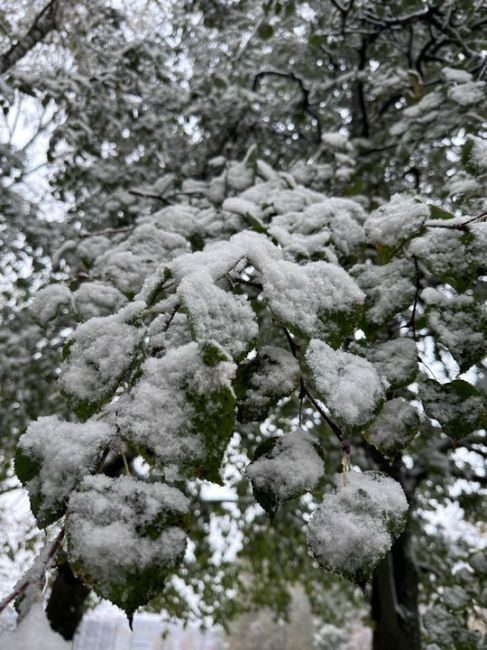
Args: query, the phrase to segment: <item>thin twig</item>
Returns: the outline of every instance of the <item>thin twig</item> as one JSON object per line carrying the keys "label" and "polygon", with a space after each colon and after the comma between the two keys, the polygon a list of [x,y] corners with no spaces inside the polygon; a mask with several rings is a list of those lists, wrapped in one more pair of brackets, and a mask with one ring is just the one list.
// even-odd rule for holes
{"label": "thin twig", "polygon": [[170,201],[162,195],[154,193],[147,192],[143,192],[138,190],[131,189],[127,192],[134,196],[153,199],[158,200],[162,202],[167,205],[171,205]]}
{"label": "thin twig", "polygon": [[0,74],[4,73],[27,54],[37,43],[42,42],[49,33],[57,28],[59,13],[61,6],[61,0],[51,0],[41,11],[35,18],[29,30],[6,51],[0,57]]}
{"label": "thin twig", "polygon": [[341,449],[349,456],[351,452],[351,445],[349,440],[345,436],[339,426],[328,416],[320,405],[310,392],[306,385],[304,385],[305,394],[311,403],[318,412],[323,419],[333,431],[340,443]]}
{"label": "thin twig", "polygon": [[417,258],[413,255],[413,259],[415,267],[415,293],[410,324],[412,328],[413,333],[413,337],[416,343],[417,343],[416,318],[417,306],[419,298],[419,293],[421,288],[420,284],[419,269]]}
{"label": "thin twig", "polygon": [[447,223],[443,224],[435,223],[432,224],[427,222],[426,225],[431,228],[440,228],[453,229],[463,231],[467,231],[470,224],[483,219],[487,217],[487,211],[485,211],[480,214],[467,220],[467,221],[460,223],[455,223],[451,224]]}
{"label": "thin twig", "polygon": [[120,451],[124,467],[126,474],[129,477],[131,477],[131,473],[126,456],[123,450]]}
{"label": "thin twig", "polygon": [[[344,453],[350,456],[351,450],[350,442],[346,437],[340,427],[329,417],[308,388],[302,376],[300,379],[300,400],[306,396],[312,405],[336,436]],[[284,327],[283,329],[291,350],[291,352],[296,359],[298,358],[299,347],[291,336],[288,330]]]}
{"label": "thin twig", "polygon": [[[45,574],[56,554],[64,538],[66,529],[66,517],[63,526],[54,540],[50,548],[42,565],[42,572]],[[25,593],[25,592],[31,584],[35,577],[30,577],[21,582],[11,593],[0,602],[0,613],[13,601],[20,596]]]}

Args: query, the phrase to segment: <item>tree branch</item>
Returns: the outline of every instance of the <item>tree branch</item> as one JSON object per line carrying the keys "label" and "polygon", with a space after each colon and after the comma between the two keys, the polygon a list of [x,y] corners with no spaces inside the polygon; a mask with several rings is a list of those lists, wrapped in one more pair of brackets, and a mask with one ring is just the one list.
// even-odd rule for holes
{"label": "tree branch", "polygon": [[[350,442],[346,437],[340,427],[329,417],[310,391],[302,377],[300,379],[300,401],[306,396],[312,405],[336,436],[340,443],[342,451],[348,455],[351,453],[351,447]],[[299,347],[292,338],[288,330],[284,327],[283,329],[291,351],[294,357],[299,360],[298,353]]]}
{"label": "tree branch", "polygon": [[459,223],[458,222],[452,223],[447,222],[443,224],[426,222],[426,225],[431,228],[442,228],[458,230],[463,231],[468,231],[471,223],[483,220],[487,217],[487,211],[485,211],[480,214],[467,220],[467,221]]}
{"label": "tree branch", "polygon": [[464,480],[470,482],[475,482],[482,486],[487,486],[487,475],[483,476],[469,471],[463,471],[455,467],[450,470],[451,475],[456,478]]}
{"label": "tree branch", "polygon": [[145,198],[148,198],[161,201],[166,205],[171,205],[170,201],[162,195],[157,193],[145,192],[133,189],[128,189],[128,193],[134,196]]}
{"label": "tree branch", "polygon": [[[34,577],[29,577],[17,584],[13,591],[0,602],[0,613],[14,600],[26,592],[28,588],[37,577],[37,571]],[[66,522],[65,522],[58,534],[47,551],[45,558],[42,563],[41,569],[44,575],[54,558],[62,542],[65,535],[66,526]]]}
{"label": "tree branch", "polygon": [[14,65],[21,59],[38,43],[42,41],[49,33],[57,28],[59,12],[61,5],[61,0],[51,0],[36,17],[32,25],[25,35],[0,56],[0,74],[4,73]]}
{"label": "tree branch", "polygon": [[320,117],[317,112],[313,110],[309,98],[310,93],[309,89],[305,86],[303,81],[292,72],[286,72],[270,70],[264,70],[255,75],[252,87],[253,92],[257,91],[260,80],[266,76],[272,76],[290,79],[299,85],[302,95],[302,107],[305,113],[306,113],[316,121],[316,140],[319,144],[321,142],[322,128]]}
{"label": "tree branch", "polygon": [[419,298],[419,294],[421,289],[420,279],[419,268],[418,262],[416,256],[413,256],[414,265],[415,269],[415,292],[414,299],[410,324],[412,328],[414,341],[417,343],[418,342],[416,326],[416,315],[418,302]]}

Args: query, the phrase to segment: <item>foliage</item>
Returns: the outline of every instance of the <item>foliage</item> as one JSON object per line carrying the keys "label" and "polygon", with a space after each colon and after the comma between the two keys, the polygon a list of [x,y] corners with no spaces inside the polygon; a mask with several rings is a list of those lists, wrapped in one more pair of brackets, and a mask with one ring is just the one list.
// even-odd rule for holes
{"label": "foliage", "polygon": [[[200,613],[219,622],[255,605],[287,610],[289,583],[303,581],[316,611],[329,579],[306,552],[306,532],[316,558],[327,569],[363,585],[405,525],[406,498],[412,507],[407,529],[421,541],[425,529],[418,509],[449,498],[459,477],[481,488],[487,482],[478,461],[485,457],[485,244],[486,134],[481,120],[486,91],[482,38],[485,7],[465,2],[236,2],[150,3],[146,14],[114,10],[89,1],[64,8],[65,35],[51,32],[40,67],[27,57],[2,80],[2,107],[10,128],[14,109],[27,96],[52,111],[47,156],[52,195],[64,206],[62,219],[49,220],[24,189],[29,157],[11,139],[2,146],[2,244],[0,262],[5,273],[3,333],[2,453],[7,467],[20,432],[15,471],[27,488],[38,524],[44,528],[62,516],[71,567],[97,592],[133,612],[166,585],[162,602],[170,614],[188,615],[190,604],[167,575],[176,572],[199,597]],[[442,570],[435,593],[423,588],[425,639],[447,646],[457,644],[455,591],[443,617],[435,600],[449,577]],[[188,521],[166,519],[145,493],[176,490],[190,500]],[[219,558],[208,537],[216,518],[243,542],[235,562]],[[201,494],[206,480],[231,486],[239,496],[233,506],[207,504]],[[461,603],[463,617],[477,611],[478,590],[471,588]],[[134,512],[116,518],[111,508],[124,491]],[[122,538],[132,540],[130,555],[105,553]],[[459,496],[468,517],[478,507],[466,489]],[[255,498],[274,519],[270,528],[250,497],[249,477]],[[438,641],[430,631],[440,622],[452,634]],[[375,481],[394,504],[379,502]],[[193,542],[183,560],[186,534]],[[435,551],[422,548],[429,563]]]}

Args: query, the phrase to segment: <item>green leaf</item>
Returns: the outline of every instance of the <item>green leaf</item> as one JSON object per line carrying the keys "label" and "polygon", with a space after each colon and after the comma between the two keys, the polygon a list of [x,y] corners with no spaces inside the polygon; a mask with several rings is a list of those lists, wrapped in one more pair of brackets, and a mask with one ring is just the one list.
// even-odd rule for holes
{"label": "green leaf", "polygon": [[147,304],[149,307],[152,306],[161,300],[166,297],[167,289],[167,285],[170,284],[173,278],[173,275],[170,269],[166,265],[163,270],[162,277],[157,283],[154,287],[149,294],[147,298]]}
{"label": "green leaf", "polygon": [[461,150],[461,161],[463,165],[467,172],[474,176],[478,176],[479,171],[476,164],[473,162],[472,155],[474,147],[474,140],[471,138],[467,138],[467,139]]}
{"label": "green leaf", "polygon": [[455,217],[452,213],[445,210],[435,205],[430,205],[430,210],[431,218],[434,219],[441,219],[445,220],[452,219]]}
{"label": "green leaf", "polygon": [[327,43],[327,36],[323,34],[312,34],[310,37],[308,43],[309,41],[310,46],[315,47],[319,47],[322,45],[326,45]]}
{"label": "green leaf", "polygon": [[418,431],[420,424],[420,418],[415,408],[408,402],[401,398],[396,398],[385,403],[384,407],[376,420],[372,423],[364,434],[369,443],[376,447],[385,457],[392,459],[410,443]]}
{"label": "green leaf", "polygon": [[273,36],[274,30],[272,26],[270,24],[266,23],[262,23],[259,27],[257,32],[259,37],[263,40],[267,40],[271,38]]}
{"label": "green leaf", "polygon": [[296,5],[294,0],[288,0],[285,5],[285,13],[286,17],[289,17],[295,14],[296,10]]}
{"label": "green leaf", "polygon": [[455,380],[449,383],[441,384],[429,378],[420,385],[420,394],[426,414],[439,422],[444,432],[453,439],[459,440],[487,424],[487,407],[484,396],[471,384],[463,380]]}
{"label": "green leaf", "polygon": [[236,403],[233,390],[223,385],[220,389],[203,396],[198,396],[191,392],[186,395],[188,401],[194,408],[195,414],[192,421],[192,428],[203,437],[206,459],[197,469],[197,476],[221,485],[220,469],[224,454],[231,436],[234,430],[235,420],[235,407]]}
{"label": "green leaf", "polygon": [[18,446],[15,455],[15,471],[18,478],[27,489],[32,513],[36,519],[37,523],[40,528],[45,528],[52,523],[61,517],[65,510],[65,503],[57,501],[46,508],[46,498],[41,489],[40,473],[43,465],[42,460],[28,455]]}
{"label": "green leaf", "polygon": [[14,461],[15,473],[23,485],[25,485],[34,478],[38,474],[42,463],[38,460],[24,453],[20,447],[17,447]]}

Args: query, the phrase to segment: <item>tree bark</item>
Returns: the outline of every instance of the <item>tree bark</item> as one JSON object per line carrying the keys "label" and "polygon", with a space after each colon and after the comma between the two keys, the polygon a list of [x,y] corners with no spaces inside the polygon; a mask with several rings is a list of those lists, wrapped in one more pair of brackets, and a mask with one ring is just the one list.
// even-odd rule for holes
{"label": "tree bark", "polygon": [[421,650],[421,640],[418,604],[418,577],[417,570],[412,553],[410,532],[406,530],[397,540],[390,551],[374,572],[372,591],[372,615],[375,625],[373,633],[373,650]]}

